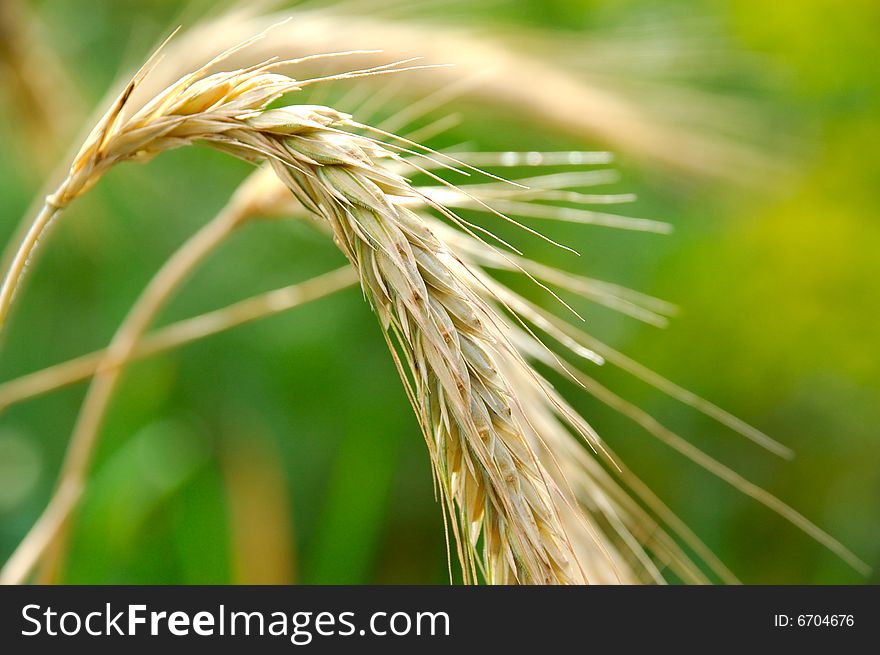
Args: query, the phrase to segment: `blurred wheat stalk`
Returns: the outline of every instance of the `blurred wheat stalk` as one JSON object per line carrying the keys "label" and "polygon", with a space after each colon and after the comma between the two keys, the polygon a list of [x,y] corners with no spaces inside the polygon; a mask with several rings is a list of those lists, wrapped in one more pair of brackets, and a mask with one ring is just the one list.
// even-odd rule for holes
{"label": "blurred wheat stalk", "polygon": [[[509,244],[490,245],[486,230],[459,217],[456,208],[484,211],[514,222],[507,214],[664,232],[663,223],[541,203],[558,200],[583,204],[616,202],[625,199],[568,190],[603,179],[590,172],[538,176],[509,183],[491,174],[487,181],[453,186],[436,172],[479,173],[476,165],[523,163],[515,155],[439,154],[329,108],[295,105],[275,111],[264,108],[277,97],[315,83],[395,72],[407,69],[370,60],[378,54],[365,50],[342,53],[369,61],[363,69],[298,81],[272,72],[275,61],[212,74],[213,66],[228,66],[244,53],[291,56],[291,47],[321,47],[307,37],[328,33],[314,25],[329,18],[321,12],[306,12],[257,38],[242,39],[239,30],[274,24],[278,17],[231,16],[211,23],[166,48],[164,60],[152,60],[126,87],[89,136],[66,177],[32,223],[13,259],[0,296],[1,322],[31,253],[53,217],[120,161],[142,161],[168,149],[201,141],[248,161],[269,163],[238,190],[227,207],[170,258],[137,301],[107,350],[2,386],[0,406],[95,374],[72,438],[59,487],[46,512],[2,571],[3,582],[23,582],[41,559],[52,577],[64,553],[65,526],[81,494],[104,413],[126,362],[298,304],[353,280],[347,272],[249,301],[146,336],[157,313],[194,268],[245,222],[260,214],[292,215],[315,221],[348,257],[367,296],[381,320],[432,457],[436,485],[466,582],[540,583],[664,581],[663,565],[686,582],[709,580],[677,541],[682,539],[722,581],[736,579],[687,528],[610,454],[589,425],[526,360],[539,361],[571,378],[602,401],[630,416],[655,436],[781,514],[859,568],[865,566],[836,541],[791,508],[712,459],[598,383],[540,341],[536,329],[569,350],[575,359],[617,364],[779,454],[788,452],[760,432],[643,368],[495,281],[488,269],[519,271],[538,282],[576,291],[643,320],[662,323],[666,304],[619,287],[574,276],[529,260]],[[559,102],[529,103],[524,110],[581,128],[585,126],[625,142],[633,137],[633,120],[621,120],[621,105],[603,115],[609,100],[535,62],[448,34],[443,49],[456,44],[471,62],[505,62],[542,79],[560,92],[535,96],[572,98],[570,109],[587,102],[598,111],[558,114]],[[395,45],[395,55],[427,44],[417,26],[375,23],[346,37],[355,47],[365,35]],[[653,156],[680,157],[682,141],[673,134],[640,130],[632,144]],[[384,127],[396,129],[469,86],[454,77],[422,105],[405,110]],[[522,85],[511,84],[501,65],[478,85],[507,101],[524,96]],[[230,50],[190,73],[194,45],[222,43],[233,40]],[[595,163],[608,159],[594,153],[539,154],[533,163]],[[427,174],[437,185],[413,188],[405,174]],[[289,64],[321,59],[305,54]],[[584,449],[577,436],[592,444],[594,455]]]}

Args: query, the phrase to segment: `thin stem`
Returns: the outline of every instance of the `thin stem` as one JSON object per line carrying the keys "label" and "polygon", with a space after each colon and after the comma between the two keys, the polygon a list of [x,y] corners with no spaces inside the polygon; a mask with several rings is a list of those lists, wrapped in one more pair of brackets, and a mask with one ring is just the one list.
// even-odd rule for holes
{"label": "thin stem", "polygon": [[123,369],[123,362],[131,359],[139,340],[173,293],[203,259],[219,246],[242,221],[250,215],[251,207],[237,194],[228,205],[172,255],[146,287],[118,329],[97,369],[97,373],[88,391],[76,423],[61,470],[57,490],[43,514],[13,554],[9,562],[0,573],[0,582],[14,584],[23,582],[42,558],[50,577],[54,575],[65,550],[65,526],[81,496],[101,425]]}
{"label": "thin stem", "polygon": [[28,229],[9,266],[0,289],[0,330],[4,326],[14,295],[20,284],[27,266],[39,242],[40,238],[61,208],[53,203],[49,196]]}
{"label": "thin stem", "polygon": [[[303,282],[272,290],[216,310],[174,323],[156,331],[140,340],[130,357],[115,363],[120,366],[177,348],[184,345],[256,320],[278,314],[353,285],[358,281],[354,269],[347,265]],[[87,379],[96,372],[108,353],[106,348],[28,374],[0,385],[0,411],[20,402]]]}
{"label": "thin stem", "polygon": [[25,582],[42,554],[48,549],[82,495],[83,487],[72,479],[62,480],[44,511],[0,571],[0,584],[21,584]]}

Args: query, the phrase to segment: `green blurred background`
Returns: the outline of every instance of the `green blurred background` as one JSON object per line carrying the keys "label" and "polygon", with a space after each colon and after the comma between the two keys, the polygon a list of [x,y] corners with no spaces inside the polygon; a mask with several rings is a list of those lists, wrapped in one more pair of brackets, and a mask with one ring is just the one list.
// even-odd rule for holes
{"label": "green blurred background", "polygon": [[[638,192],[639,201],[622,212],[672,221],[676,232],[662,236],[553,225],[547,231],[583,251],[579,261],[518,235],[530,255],[671,300],[683,309],[667,329],[659,330],[574,299],[593,333],[662,374],[721,405],[797,451],[791,463],[776,458],[683,406],[606,366],[596,377],[802,512],[875,567],[868,580],[768,510],[691,464],[597,402],[565,389],[608,442],[746,583],[858,583],[880,581],[880,254],[880,75],[880,5],[870,0],[652,2],[644,0],[512,0],[422,6],[408,15],[497,31],[517,47],[526,28],[548,34],[560,66],[576,60],[584,78],[608,85],[688,128],[686,117],[709,95],[726,98],[716,129],[746,123],[744,143],[783,164],[755,184],[677,172],[627,152],[618,152],[621,181],[609,189]],[[441,514],[433,499],[427,452],[374,318],[357,290],[351,290],[131,366],[108,418],[62,580],[73,583],[444,583],[447,578]],[[0,354],[0,377],[8,379],[103,346],[148,278],[177,246],[221,207],[249,167],[197,146],[166,154],[146,166],[121,166],[69,210],[48,239],[19,299]],[[19,4],[58,58],[84,118],[123,72],[132,68],[171,26],[199,15],[172,2],[46,0]],[[257,223],[244,230],[201,268],[162,316],[162,324],[312,276],[344,262],[330,242],[307,226],[288,221]],[[47,502],[85,386],[80,385],[10,408],[0,416],[0,559],[6,559]],[[0,77],[0,236],[7,241],[53,167],[36,156],[11,84]],[[464,101],[465,121],[431,145],[468,142],[482,149],[607,148],[607,143],[577,139],[500,108]],[[73,100],[55,107],[60,122],[75,113]]]}

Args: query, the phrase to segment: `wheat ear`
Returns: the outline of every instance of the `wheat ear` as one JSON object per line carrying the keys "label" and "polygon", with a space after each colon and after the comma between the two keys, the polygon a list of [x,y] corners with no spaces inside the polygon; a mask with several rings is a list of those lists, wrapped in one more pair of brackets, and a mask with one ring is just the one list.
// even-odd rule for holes
{"label": "wheat ear", "polygon": [[[457,539],[466,581],[477,579],[477,567],[489,582],[562,583],[583,580],[571,564],[572,552],[554,504],[552,480],[532,452],[515,415],[515,393],[499,373],[495,354],[514,348],[493,323],[494,312],[464,284],[447,248],[428,231],[421,219],[394,199],[417,195],[406,179],[383,168],[382,162],[396,157],[374,140],[342,131],[354,125],[348,116],[324,107],[299,106],[263,111],[270,102],[309,83],[270,72],[271,63],[249,69],[206,75],[206,67],[184,77],[127,119],[124,114],[126,101],[148,67],[134,78],[93,131],[58,190],[49,197],[18,252],[0,292],[0,318],[5,315],[24,267],[41,234],[57,212],[94,185],[108,169],[123,161],[145,160],[163,151],[201,140],[247,161],[266,160],[306,209],[330,226],[336,242],[359,273],[363,289],[379,315],[428,443],[439,487]],[[104,400],[85,407],[79,423],[92,432]],[[371,74],[389,69],[385,66],[353,74]],[[483,557],[473,556],[480,542]]]}
{"label": "wheat ear", "polygon": [[555,494],[562,494],[535,454],[525,434],[515,391],[499,370],[496,358],[507,358],[517,351],[500,329],[497,314],[472,291],[468,270],[405,204],[407,199],[421,197],[406,179],[382,165],[396,156],[372,139],[341,131],[352,124],[348,117],[326,109],[311,108],[311,119],[300,106],[262,112],[247,121],[285,157],[269,159],[279,178],[297,195],[298,200],[332,231],[336,243],[358,272],[365,295],[377,312],[424,433],[435,470],[436,480],[458,542],[466,580],[476,580],[481,573],[491,583],[567,583],[584,580],[573,561],[574,553],[559,516]]}
{"label": "wheat ear", "polygon": [[[592,573],[583,562],[605,556],[616,568],[628,566],[608,540],[581,529],[586,517],[573,506],[564,470],[555,462],[558,446],[547,440],[547,433],[561,435],[564,422],[591,437],[592,431],[524,361],[522,354],[538,346],[502,316],[503,297],[486,293],[487,281],[426,219],[408,208],[414,201],[433,208],[468,233],[469,225],[393,170],[405,148],[351,133],[352,129],[368,129],[329,107],[294,106],[266,111],[266,106],[281,95],[319,80],[299,81],[270,72],[270,64],[208,76],[203,68],[166,89],[130,119],[123,112],[137,77],[92,134],[58,191],[50,197],[3,284],[0,313],[4,313],[29,254],[46,225],[58,210],[93,185],[107,169],[119,162],[145,158],[199,140],[251,162],[267,160],[279,178],[317,222],[328,229],[359,275],[363,290],[379,316],[427,442],[439,491],[456,541],[465,581],[537,583],[584,582]],[[599,503],[595,516],[611,521],[627,505],[607,492],[597,473],[591,473],[584,495]],[[540,397],[537,405],[550,411],[561,429],[544,430],[523,398]],[[468,193],[450,195],[456,206],[487,206]],[[641,549],[630,546],[654,579],[659,573]],[[335,78],[383,73],[388,67],[378,67]],[[415,162],[407,164],[430,175]]]}

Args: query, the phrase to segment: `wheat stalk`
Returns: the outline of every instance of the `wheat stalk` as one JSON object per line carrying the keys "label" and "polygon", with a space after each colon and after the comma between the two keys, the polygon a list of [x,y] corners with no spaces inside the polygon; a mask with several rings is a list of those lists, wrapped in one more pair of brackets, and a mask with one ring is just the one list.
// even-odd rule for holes
{"label": "wheat stalk", "polygon": [[[269,102],[308,83],[270,72],[271,63],[252,68],[207,76],[204,68],[182,78],[128,119],[124,116],[125,103],[146,69],[137,75],[93,131],[71,166],[69,175],[47,201],[14,260],[0,296],[0,310],[5,313],[25,264],[42,232],[58,211],[93,186],[108,169],[124,161],[148,159],[163,151],[201,140],[247,161],[266,160],[303,205],[331,227],[336,242],[359,273],[363,289],[379,315],[397,361],[432,454],[438,485],[453,524],[467,581],[477,578],[477,566],[490,582],[573,582],[584,578],[571,564],[571,549],[552,496],[560,493],[532,451],[517,417],[516,394],[500,374],[495,361],[499,353],[516,352],[493,322],[493,311],[466,286],[451,254],[418,217],[394,198],[418,196],[406,179],[382,167],[382,160],[395,160],[394,154],[371,139],[341,131],[355,125],[348,116],[324,107],[293,106],[264,112]],[[70,487],[78,494],[95,434],[118,372],[113,366],[97,377],[79,418],[72,442]],[[107,354],[111,360],[130,356],[168,285],[147,292],[155,299],[125,325]],[[194,265],[236,223],[237,218],[209,225],[196,240],[197,246],[170,265],[168,279]],[[479,541],[482,545],[482,558],[473,557]]]}
{"label": "wheat stalk", "polygon": [[[295,105],[267,111],[270,102],[314,82],[405,70],[392,64],[302,82],[272,72],[274,61],[237,71],[206,74],[215,61],[172,84],[128,118],[125,105],[150,66],[137,75],[93,131],[59,188],[49,197],[15,257],[0,294],[0,320],[5,315],[28,258],[51,219],[119,162],[148,159],[166,150],[200,141],[250,162],[267,161],[284,188],[295,196],[297,206],[330,233],[357,273],[366,296],[377,313],[428,445],[436,482],[466,582],[553,583],[663,580],[649,552],[660,555],[682,579],[702,581],[702,575],[659,526],[654,530],[641,509],[608,476],[595,458],[573,455],[570,428],[599,448],[603,447],[590,427],[525,360],[526,355],[568,372],[562,361],[548,353],[519,316],[557,337],[563,332],[482,273],[474,249],[491,254],[490,260],[528,273],[529,262],[480,244],[473,227],[458,217],[449,207],[477,208],[511,220],[479,199],[481,193],[496,205],[536,217],[659,231],[663,226],[653,222],[523,203],[536,192],[491,181],[467,190],[450,186],[430,171],[439,167],[462,171],[470,166],[355,122],[350,116],[328,107]],[[83,487],[90,452],[122,364],[138,354],[142,337],[159,308],[185,275],[248,215],[233,204],[230,212],[213,222],[165,266],[104,353],[72,439],[70,460],[56,498],[24,544],[33,553],[44,553],[57,538]],[[444,187],[430,191],[414,188],[399,171],[407,168],[433,176]],[[428,207],[459,227],[457,231],[423,214]],[[36,560],[14,559],[14,571],[24,576]],[[544,199],[575,200],[573,192],[544,191]],[[726,570],[708,561],[724,579],[731,579]],[[594,387],[590,390],[613,404],[615,400]],[[577,354],[591,353],[575,342]]]}

